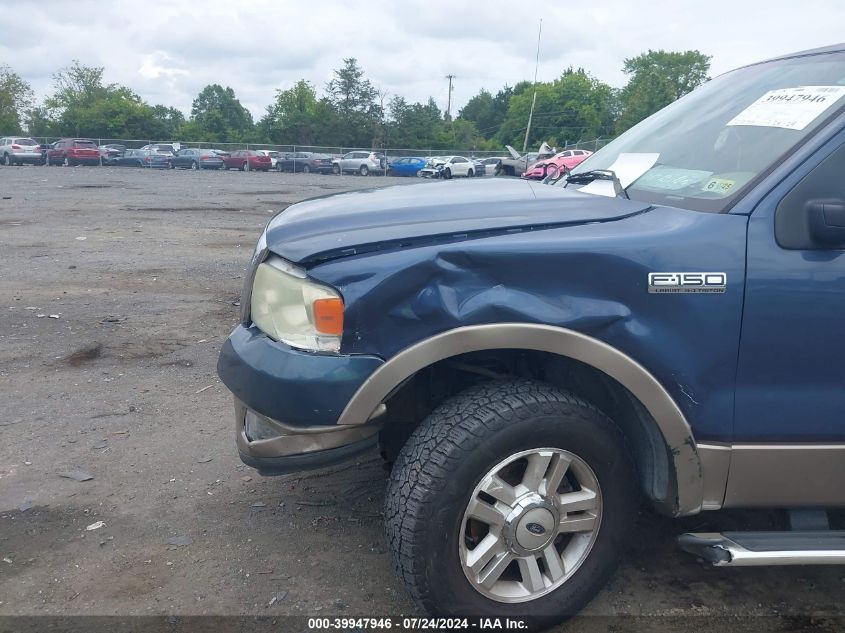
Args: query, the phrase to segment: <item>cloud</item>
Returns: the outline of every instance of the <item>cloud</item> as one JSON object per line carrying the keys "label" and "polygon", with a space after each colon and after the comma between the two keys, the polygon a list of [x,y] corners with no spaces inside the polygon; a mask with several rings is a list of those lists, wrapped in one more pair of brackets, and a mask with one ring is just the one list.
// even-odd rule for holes
{"label": "cloud", "polygon": [[172,60],[170,56],[161,51],[157,51],[151,54],[146,55],[142,58],[142,62],[138,72],[144,79],[154,79],[163,78],[172,80],[178,77],[187,76],[190,74],[188,70],[165,65]]}
{"label": "cloud", "polygon": [[356,57],[377,89],[415,101],[426,101],[430,95],[445,109],[447,97],[447,74],[454,74],[453,112],[483,87],[493,91],[533,77],[539,19],[544,19],[539,78],[550,81],[569,66],[582,67],[615,87],[624,85],[623,60],[651,48],[673,50],[698,49],[713,56],[711,73],[718,74],[734,67],[784,53],[835,43],[842,39],[845,5],[841,0],[811,0],[774,7],[765,0],[712,0],[705,6],[698,0],[660,0],[646,5],[619,0],[596,3],[518,3],[501,0],[440,5],[420,1],[353,3],[328,0],[308,3],[271,0],[205,0],[200,4],[147,0],[143,3],[103,3],[96,0],[41,0],[37,3],[0,2],[0,22],[5,28],[0,43],[0,58],[28,80],[41,98],[51,93],[51,74],[74,59],[88,65],[105,66],[105,81],[127,85],[151,103],[162,103],[189,112],[193,98],[208,82],[230,86],[257,118],[279,89],[286,89],[303,77],[321,90],[345,57]]}

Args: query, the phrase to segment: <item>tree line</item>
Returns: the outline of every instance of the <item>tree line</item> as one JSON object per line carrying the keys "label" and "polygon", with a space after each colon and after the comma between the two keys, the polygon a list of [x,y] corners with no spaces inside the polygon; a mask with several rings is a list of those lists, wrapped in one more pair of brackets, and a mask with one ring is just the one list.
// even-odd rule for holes
{"label": "tree line", "polygon": [[[53,74],[53,93],[37,104],[31,86],[9,66],[0,65],[0,134],[26,133],[32,136],[71,136],[118,139],[122,138],[349,147],[500,149],[505,143],[521,148],[535,92],[534,85],[526,80],[493,93],[483,88],[453,118],[442,112],[432,97],[425,104],[377,90],[355,58],[346,58],[320,93],[311,81],[300,79],[290,89],[278,90],[258,122],[241,103],[232,88],[216,84],[206,85],[193,101],[190,115],[168,105],[150,105],[129,87],[103,81],[105,68],[86,66],[77,61]],[[544,141],[559,146],[579,140],[615,136],[708,80],[710,57],[698,51],[672,52],[651,50],[623,61],[627,84],[621,89],[612,88],[583,69],[567,68],[553,81],[536,83],[536,100],[528,141],[531,148]]]}

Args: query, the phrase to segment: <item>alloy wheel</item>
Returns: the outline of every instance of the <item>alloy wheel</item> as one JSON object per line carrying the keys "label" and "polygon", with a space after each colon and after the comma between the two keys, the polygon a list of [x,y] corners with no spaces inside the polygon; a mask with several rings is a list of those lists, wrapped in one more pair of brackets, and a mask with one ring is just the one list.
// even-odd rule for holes
{"label": "alloy wheel", "polygon": [[459,554],[464,574],[473,588],[488,598],[505,603],[526,602],[550,593],[568,580],[586,559],[596,540],[601,522],[602,498],[597,478],[587,463],[575,454],[558,448],[540,448],[520,452],[506,458],[486,473],[471,495],[462,520]]}

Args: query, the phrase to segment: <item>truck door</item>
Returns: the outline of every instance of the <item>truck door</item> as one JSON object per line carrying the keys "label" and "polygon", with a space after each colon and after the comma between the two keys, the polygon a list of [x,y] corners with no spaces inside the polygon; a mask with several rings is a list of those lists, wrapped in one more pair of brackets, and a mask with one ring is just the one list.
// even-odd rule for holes
{"label": "truck door", "polygon": [[823,505],[845,502],[845,129],[782,182],[751,214],[748,232],[746,292],[738,364],[734,439],[725,505]]}

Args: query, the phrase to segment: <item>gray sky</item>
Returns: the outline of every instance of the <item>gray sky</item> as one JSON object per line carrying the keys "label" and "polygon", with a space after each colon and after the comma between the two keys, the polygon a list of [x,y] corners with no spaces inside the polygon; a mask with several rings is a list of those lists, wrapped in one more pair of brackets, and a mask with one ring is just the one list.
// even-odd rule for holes
{"label": "gray sky", "polygon": [[570,65],[583,68],[615,87],[623,86],[622,60],[651,48],[673,50],[698,49],[712,56],[711,75],[775,55],[841,42],[845,37],[845,2],[841,0],[806,0],[791,2],[764,0],[640,2],[617,0],[589,2],[528,2],[489,0],[451,0],[358,2],[257,0],[180,2],[152,0],[139,2],[80,0],[27,2],[0,0],[0,62],[9,65],[31,83],[40,99],[51,92],[51,74],[75,58],[88,65],[105,66],[105,81],[127,85],[152,104],[172,105],[188,113],[194,96],[208,83],[228,84],[257,118],[279,88],[287,88],[300,78],[308,79],[321,91],[344,57],[357,57],[375,87],[417,102],[433,96],[444,110],[447,96],[446,73],[454,74],[453,113],[484,86],[493,93],[504,85],[533,77],[539,17],[544,19],[538,79],[550,81]]}

